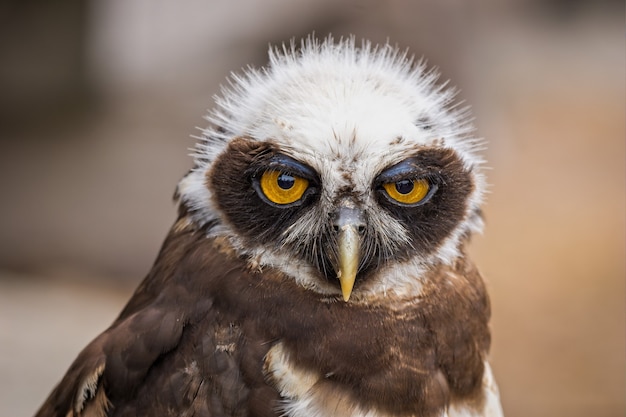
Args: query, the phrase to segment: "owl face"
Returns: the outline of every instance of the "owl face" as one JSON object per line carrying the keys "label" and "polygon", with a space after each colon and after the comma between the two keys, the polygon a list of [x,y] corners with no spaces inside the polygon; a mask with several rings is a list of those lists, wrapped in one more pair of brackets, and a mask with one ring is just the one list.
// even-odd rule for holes
{"label": "owl face", "polygon": [[452,263],[459,255],[463,239],[481,227],[479,210],[483,181],[466,112],[449,108],[453,93],[433,86],[437,77],[390,47],[376,49],[366,44],[357,49],[353,39],[335,44],[329,38],[322,43],[308,39],[297,52],[293,44],[290,50],[271,52],[269,68],[233,77],[233,86],[217,99],[218,108],[209,118],[214,127],[207,129],[196,153],[196,167],[180,182],[178,196],[197,223],[207,225],[207,233],[228,237],[238,252],[259,267],[269,266],[280,269],[303,286],[324,294],[340,295],[346,300],[390,291],[402,294],[419,291],[421,271],[438,263]]}

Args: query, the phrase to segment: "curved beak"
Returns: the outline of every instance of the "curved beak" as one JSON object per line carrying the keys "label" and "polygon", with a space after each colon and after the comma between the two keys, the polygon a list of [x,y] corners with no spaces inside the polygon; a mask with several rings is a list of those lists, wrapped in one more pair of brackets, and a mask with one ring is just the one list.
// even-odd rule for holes
{"label": "curved beak", "polygon": [[354,225],[345,225],[339,229],[338,241],[339,269],[337,275],[340,282],[343,298],[346,303],[349,299],[355,282],[359,262],[360,242],[358,227]]}
{"label": "curved beak", "polygon": [[334,223],[334,227],[337,232],[337,251],[338,255],[337,278],[339,279],[344,301],[348,301],[351,295],[355,281],[360,260],[361,244],[361,230],[364,226],[363,216],[362,212],[350,204],[346,204],[338,210]]}

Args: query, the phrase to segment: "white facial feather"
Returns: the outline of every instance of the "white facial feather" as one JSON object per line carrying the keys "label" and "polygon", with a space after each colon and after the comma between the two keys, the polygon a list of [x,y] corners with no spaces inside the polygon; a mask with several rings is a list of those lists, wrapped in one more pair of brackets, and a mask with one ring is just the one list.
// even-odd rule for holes
{"label": "white facial feather", "polygon": [[[355,193],[364,196],[361,204],[372,207],[376,204],[371,194],[371,185],[376,175],[386,168],[405,159],[409,153],[420,147],[436,146],[455,150],[472,176],[474,188],[470,196],[464,221],[454,230],[435,254],[418,262],[451,262],[459,256],[458,245],[462,235],[482,230],[480,217],[474,215],[482,201],[484,181],[480,168],[483,161],[477,153],[482,143],[471,135],[473,129],[467,109],[453,106],[454,90],[435,86],[438,75],[390,45],[374,47],[367,41],[357,48],[354,37],[335,43],[331,37],[320,42],[309,37],[297,49],[294,43],[281,49],[269,49],[269,66],[261,70],[249,69],[241,75],[232,75],[229,85],[216,100],[217,108],[207,116],[212,125],[204,131],[202,139],[195,149],[195,167],[179,184],[178,192],[181,200],[191,207],[197,222],[204,223],[221,218],[213,204],[206,183],[206,174],[212,163],[232,139],[242,137],[263,141],[270,140],[286,154],[314,168],[318,173],[323,185],[319,212],[314,212],[294,225],[286,239],[301,239],[310,231],[320,227],[324,206],[332,204],[336,191],[347,183],[346,172]],[[379,236],[388,248],[393,248],[393,240],[404,240],[405,229],[390,216],[378,219],[387,231]],[[290,256],[277,253],[267,253],[260,249],[241,248],[257,256],[262,264],[279,265],[287,262]],[[215,229],[233,235],[226,223]]]}

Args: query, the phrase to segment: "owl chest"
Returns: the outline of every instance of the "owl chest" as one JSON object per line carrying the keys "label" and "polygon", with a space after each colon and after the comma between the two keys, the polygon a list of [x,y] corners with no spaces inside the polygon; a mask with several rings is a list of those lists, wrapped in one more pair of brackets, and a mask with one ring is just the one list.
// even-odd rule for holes
{"label": "owl chest", "polygon": [[329,379],[329,375],[324,375],[317,371],[299,366],[281,342],[271,348],[265,358],[264,365],[264,372],[269,382],[279,393],[284,400],[280,404],[279,414],[291,417],[383,417],[388,415],[372,411],[367,411],[362,409],[354,398],[336,383]]}
{"label": "owl chest", "polygon": [[[269,287],[273,281],[267,277],[254,286],[254,297],[232,297],[233,302],[227,305],[229,311],[237,307],[241,313],[231,317],[241,326],[244,350],[257,345],[261,354],[245,364],[257,364],[247,371],[269,385],[278,395],[278,415],[317,417],[327,416],[344,417],[389,417],[402,416],[439,417],[444,415],[452,397],[467,396],[479,389],[482,366],[480,347],[473,335],[475,329],[468,323],[483,320],[480,316],[463,311],[461,302],[451,303],[452,297],[447,297],[445,303],[425,298],[392,304],[326,303],[314,295],[283,283]],[[285,286],[293,290],[288,294]],[[249,305],[240,302],[250,300]]]}
{"label": "owl chest", "polygon": [[[268,383],[276,389],[282,398],[278,407],[274,408],[278,415],[289,417],[496,417],[502,417],[497,391],[490,369],[487,364],[487,373],[483,382],[487,396],[482,408],[460,403],[450,405],[447,386],[442,373],[438,371],[434,372],[432,380],[436,381],[436,388],[432,385],[419,393],[419,397],[403,396],[389,396],[387,392],[368,392],[370,400],[364,399],[348,388],[333,380],[333,376],[300,366],[282,343],[278,343],[269,350],[264,361],[264,373]],[[393,399],[402,408],[394,410],[393,406],[377,405],[375,401],[385,397]],[[386,380],[386,375],[380,375],[381,382],[393,389],[397,386],[392,380]],[[384,397],[375,397],[380,394]]]}
{"label": "owl chest", "polygon": [[[447,398],[447,385],[443,374],[438,370],[432,348],[421,351],[409,348],[407,341],[402,341],[381,333],[363,331],[360,335],[348,335],[340,341],[332,338],[332,331],[327,340],[317,339],[317,349],[312,351],[287,341],[275,343],[264,357],[263,370],[266,381],[277,390],[282,399],[279,414],[291,417],[385,417],[416,415],[425,416],[442,416]],[[305,341],[307,347],[314,345],[314,341]],[[430,400],[423,401],[426,393],[430,395]]]}

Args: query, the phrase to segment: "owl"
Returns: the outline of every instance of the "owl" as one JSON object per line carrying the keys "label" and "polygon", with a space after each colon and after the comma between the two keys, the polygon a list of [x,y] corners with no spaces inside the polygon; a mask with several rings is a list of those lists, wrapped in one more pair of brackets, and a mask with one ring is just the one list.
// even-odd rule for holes
{"label": "owl", "polygon": [[342,40],[308,38],[269,50],[269,65],[233,76],[218,98],[194,153],[194,166],[176,187],[178,215],[153,266],[113,324],[82,351],[40,409],[37,416],[385,417],[502,416],[498,391],[488,360],[490,306],[483,279],[465,252],[471,235],[482,230],[481,204],[485,188],[480,140],[475,138],[468,110],[456,104],[454,91],[437,83],[438,74],[393,46]]}

